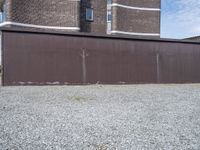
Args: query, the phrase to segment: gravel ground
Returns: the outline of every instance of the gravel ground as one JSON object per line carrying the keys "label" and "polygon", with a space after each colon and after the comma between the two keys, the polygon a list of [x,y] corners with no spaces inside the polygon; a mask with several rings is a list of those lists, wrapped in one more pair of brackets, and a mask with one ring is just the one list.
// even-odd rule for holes
{"label": "gravel ground", "polygon": [[0,150],[60,150],[64,149],[81,150],[105,150],[109,149],[114,150],[155,150],[159,149],[174,150],[200,150],[200,85],[195,84],[193,85],[133,85],[113,86],[109,85],[103,86],[99,85],[87,86],[66,86],[24,87],[0,87]]}

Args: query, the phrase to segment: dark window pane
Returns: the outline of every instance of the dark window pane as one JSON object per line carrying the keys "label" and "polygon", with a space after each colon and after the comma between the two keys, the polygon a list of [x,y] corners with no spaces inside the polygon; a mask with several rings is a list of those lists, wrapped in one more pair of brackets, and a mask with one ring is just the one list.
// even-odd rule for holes
{"label": "dark window pane", "polygon": [[107,4],[112,4],[112,0],[107,0]]}
{"label": "dark window pane", "polygon": [[89,21],[93,21],[93,9],[91,8],[86,8],[86,20]]}
{"label": "dark window pane", "polygon": [[108,21],[112,21],[112,15],[110,13],[108,16]]}

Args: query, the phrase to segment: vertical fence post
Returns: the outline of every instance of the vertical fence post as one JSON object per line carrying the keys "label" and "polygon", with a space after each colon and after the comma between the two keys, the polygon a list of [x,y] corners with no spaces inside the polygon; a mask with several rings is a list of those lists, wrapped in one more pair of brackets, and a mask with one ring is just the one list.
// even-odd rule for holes
{"label": "vertical fence post", "polygon": [[85,61],[86,57],[87,56],[88,56],[85,49],[82,49],[81,58],[82,56],[82,80],[83,84],[86,84],[87,80],[87,76],[86,65],[86,59]]}
{"label": "vertical fence post", "polygon": [[0,54],[1,53],[0,57],[1,57],[0,71],[0,77],[1,75],[0,81],[1,79],[0,84],[0,85],[4,86],[4,58],[3,45],[3,31],[1,31],[0,36],[0,52],[1,50]]}
{"label": "vertical fence post", "polygon": [[157,69],[156,68],[157,71],[157,83],[160,83],[160,57],[158,53],[156,55],[156,63],[157,67],[156,65]]}

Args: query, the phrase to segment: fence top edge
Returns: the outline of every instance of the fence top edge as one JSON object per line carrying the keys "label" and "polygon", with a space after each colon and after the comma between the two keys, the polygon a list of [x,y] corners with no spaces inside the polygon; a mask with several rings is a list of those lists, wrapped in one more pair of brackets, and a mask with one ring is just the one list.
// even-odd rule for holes
{"label": "fence top edge", "polygon": [[165,38],[151,37],[153,38],[147,37],[137,37],[129,35],[117,35],[99,34],[90,33],[78,32],[69,32],[51,31],[46,31],[30,30],[24,29],[6,28],[0,28],[1,33],[6,32],[24,33],[41,34],[58,35],[68,36],[83,37],[97,38],[110,39],[128,40],[142,41],[159,42],[164,42],[179,43],[196,44],[200,44],[200,41],[197,41],[185,39],[169,39]]}

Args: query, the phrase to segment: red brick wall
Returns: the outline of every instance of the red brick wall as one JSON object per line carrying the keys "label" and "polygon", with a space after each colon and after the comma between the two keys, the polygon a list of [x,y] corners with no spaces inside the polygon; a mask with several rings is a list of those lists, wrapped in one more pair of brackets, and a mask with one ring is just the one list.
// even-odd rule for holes
{"label": "red brick wall", "polygon": [[[83,0],[81,3],[81,31],[84,32],[104,33],[106,33],[107,23],[107,1],[105,0],[89,0],[85,1]],[[89,8],[93,8],[94,14],[94,20],[92,21],[86,21],[86,10],[87,6]]]}
{"label": "red brick wall", "polygon": [[[112,30],[122,31],[126,32],[141,33],[149,33],[153,34],[154,33],[159,34],[160,32],[160,11],[153,11],[141,10],[125,8],[117,6],[113,6],[112,8],[113,16]],[[127,6],[137,7],[146,8],[155,8],[160,9],[160,0],[113,0],[113,3],[121,4]]]}
{"label": "red brick wall", "polygon": [[47,26],[68,27],[80,27],[80,2],[76,1],[62,0],[6,0],[6,11],[5,9],[6,17],[6,21],[18,22],[19,23],[30,24]]}
{"label": "red brick wall", "polygon": [[[86,32],[99,33],[104,34],[107,30],[107,0],[83,0],[79,1],[61,0],[6,0],[6,5],[5,9],[6,15],[6,21],[10,21],[28,24],[41,25],[45,26],[68,27],[79,27],[81,32]],[[112,30],[119,31],[138,33],[152,33],[160,34],[160,11],[152,11],[129,9],[117,6],[113,6],[112,9],[113,19],[112,26]],[[160,8],[160,0],[113,0],[113,3],[116,3],[128,6],[136,7],[149,8]],[[93,8],[94,12],[94,21],[86,21],[86,7]],[[60,30],[58,31],[67,32],[69,30]],[[44,30],[38,28],[36,30]],[[16,28],[18,26],[12,26]]]}

